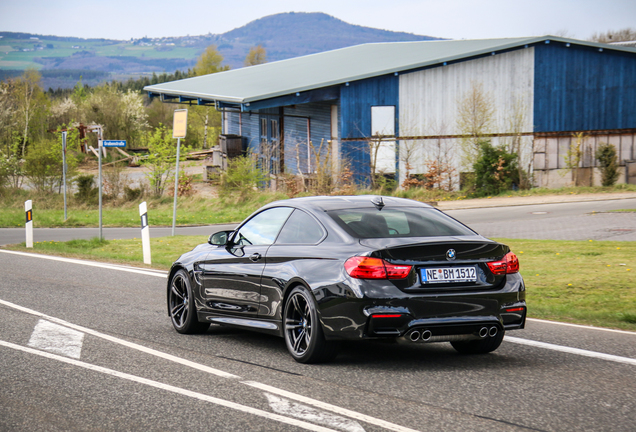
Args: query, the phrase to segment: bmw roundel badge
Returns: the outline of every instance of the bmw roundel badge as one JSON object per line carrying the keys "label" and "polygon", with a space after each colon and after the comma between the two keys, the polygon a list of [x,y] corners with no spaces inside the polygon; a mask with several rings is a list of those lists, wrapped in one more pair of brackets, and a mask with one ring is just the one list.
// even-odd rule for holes
{"label": "bmw roundel badge", "polygon": [[455,260],[456,256],[456,252],[454,249],[450,249],[446,252],[446,256],[447,260]]}

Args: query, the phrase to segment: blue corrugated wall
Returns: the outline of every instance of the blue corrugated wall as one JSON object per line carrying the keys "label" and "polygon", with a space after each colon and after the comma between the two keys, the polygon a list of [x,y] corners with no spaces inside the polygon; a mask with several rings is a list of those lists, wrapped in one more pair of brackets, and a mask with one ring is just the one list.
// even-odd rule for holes
{"label": "blue corrugated wall", "polygon": [[[307,118],[310,123],[311,140],[316,151],[321,148],[324,155],[329,151],[327,141],[331,139],[331,106],[333,102],[318,102],[284,107],[284,124],[285,162],[285,172],[292,173],[298,173],[298,161],[302,172],[307,173],[309,167],[314,170],[315,162],[312,158],[311,164],[307,163],[308,148],[307,143]],[[241,135],[247,139],[248,147],[250,152],[259,153],[260,141],[260,119],[262,115],[267,115],[271,118],[280,120],[278,107],[251,112],[242,112],[242,127],[239,126],[239,112],[227,112],[229,123],[229,129],[225,133]]]}
{"label": "blue corrugated wall", "polygon": [[538,132],[598,130],[636,128],[636,54],[624,53],[606,49],[601,52],[597,48],[574,46],[566,47],[564,43],[552,41],[548,44],[535,45],[534,130]]}
{"label": "blue corrugated wall", "polygon": [[[398,128],[399,108],[399,76],[388,75],[349,83],[349,86],[341,85],[339,110],[340,124],[340,135],[342,139],[351,138],[362,138],[371,136],[371,106],[395,106],[396,123],[395,128],[397,134],[399,134]],[[342,141],[341,146],[341,158],[349,164],[353,172],[355,181],[360,184],[367,184],[370,176],[370,162],[368,144],[363,141]]]}

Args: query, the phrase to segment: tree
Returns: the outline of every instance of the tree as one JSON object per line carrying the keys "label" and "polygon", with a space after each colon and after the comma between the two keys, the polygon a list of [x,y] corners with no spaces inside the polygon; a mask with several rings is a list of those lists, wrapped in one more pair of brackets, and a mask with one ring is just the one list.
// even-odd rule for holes
{"label": "tree", "polygon": [[29,129],[34,118],[45,115],[48,105],[48,99],[39,86],[41,75],[34,69],[27,69],[21,77],[16,80],[13,87],[16,104],[17,118],[22,130],[22,138],[21,155],[26,155],[26,148],[30,133]]}
{"label": "tree", "polygon": [[246,67],[256,65],[263,64],[267,62],[266,54],[266,50],[263,46],[259,44],[259,45],[251,47],[244,61],[244,64]]}
{"label": "tree", "polygon": [[216,45],[209,45],[203,52],[199,58],[194,68],[194,76],[200,76],[230,70],[229,66],[221,64],[225,58],[218,52]]}
{"label": "tree", "polygon": [[626,41],[636,41],[636,29],[632,28],[626,28],[619,30],[610,30],[604,33],[595,33],[588,39],[594,42],[605,43],[619,42]]}
{"label": "tree", "polygon": [[[218,51],[216,45],[209,45],[204,51],[199,58],[193,70],[195,76],[200,76],[230,70],[229,66],[221,64],[223,60],[223,56]],[[203,110],[196,108],[193,111],[198,114],[204,116],[204,128],[203,147],[207,149],[207,136],[210,113],[209,107],[207,105]],[[218,122],[220,125],[220,113],[214,111],[213,115],[219,117]]]}
{"label": "tree", "polygon": [[[143,165],[147,166],[150,170],[146,175],[156,197],[161,197],[164,192],[168,178],[172,172],[176,159],[177,146],[172,137],[172,131],[163,125],[159,125],[154,131],[146,133],[145,137],[147,146],[149,149],[149,154],[148,158],[144,160]],[[189,149],[182,143],[181,159],[185,160],[185,155]]]}
{"label": "tree", "polygon": [[490,133],[494,125],[495,117],[494,103],[491,97],[484,92],[482,83],[473,82],[470,90],[466,92],[463,98],[458,101],[457,122],[457,127],[460,133],[465,136],[461,139],[461,143],[464,158],[463,162],[464,166],[469,167],[479,158],[482,147],[483,138],[486,134]]}

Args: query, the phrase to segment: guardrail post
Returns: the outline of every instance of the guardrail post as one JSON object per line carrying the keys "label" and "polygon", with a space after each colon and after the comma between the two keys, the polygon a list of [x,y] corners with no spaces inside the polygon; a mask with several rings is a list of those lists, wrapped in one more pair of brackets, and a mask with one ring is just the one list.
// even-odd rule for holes
{"label": "guardrail post", "polygon": [[139,206],[140,217],[141,221],[141,233],[143,252],[143,257],[144,263],[150,265],[151,263],[151,254],[149,233],[149,229],[147,211],[147,206],[146,202],[142,202]]}
{"label": "guardrail post", "polygon": [[26,224],[25,222],[26,234],[26,248],[33,248],[33,223],[32,219],[33,217],[32,204],[32,200],[28,200],[25,202]]}

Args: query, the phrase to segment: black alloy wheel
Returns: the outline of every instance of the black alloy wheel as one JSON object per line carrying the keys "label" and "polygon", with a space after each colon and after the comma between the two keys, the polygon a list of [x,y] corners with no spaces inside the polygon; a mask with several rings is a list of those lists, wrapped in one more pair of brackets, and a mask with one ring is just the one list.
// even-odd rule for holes
{"label": "black alloy wheel", "polygon": [[173,276],[170,283],[170,289],[168,293],[168,301],[169,313],[174,327],[177,332],[184,334],[191,334],[205,332],[208,328],[210,323],[202,323],[198,321],[190,281],[187,273],[183,270],[179,270]]}
{"label": "black alloy wheel", "polygon": [[318,316],[312,294],[305,287],[299,286],[293,289],[286,301],[285,306],[283,324],[285,341],[289,352],[295,360],[301,363],[316,363],[331,360],[337,355],[337,344],[333,341],[326,341],[323,332]]}

